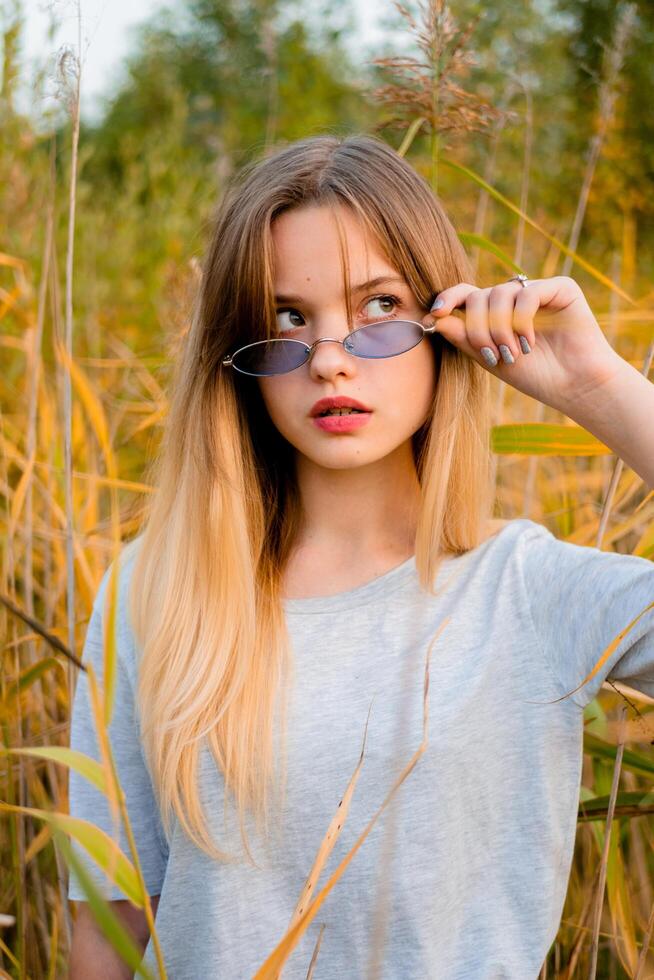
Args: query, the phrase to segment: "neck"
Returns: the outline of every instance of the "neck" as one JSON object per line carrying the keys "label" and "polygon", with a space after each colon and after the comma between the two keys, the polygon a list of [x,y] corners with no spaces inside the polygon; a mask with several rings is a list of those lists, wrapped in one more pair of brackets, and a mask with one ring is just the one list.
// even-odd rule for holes
{"label": "neck", "polygon": [[320,553],[335,560],[370,559],[381,559],[394,556],[405,558],[414,553],[417,521],[420,498],[420,488],[409,441],[385,458],[363,466],[344,469],[330,469],[318,466],[303,456],[297,456],[296,470],[302,505],[303,523],[296,550],[315,554]]}

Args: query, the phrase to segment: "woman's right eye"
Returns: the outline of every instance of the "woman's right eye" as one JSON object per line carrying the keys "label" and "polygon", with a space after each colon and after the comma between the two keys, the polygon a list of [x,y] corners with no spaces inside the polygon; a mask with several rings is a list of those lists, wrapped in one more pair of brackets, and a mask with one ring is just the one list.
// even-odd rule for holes
{"label": "woman's right eye", "polygon": [[[288,330],[300,327],[304,325],[303,318],[297,311],[290,309],[281,309],[277,311],[277,320],[280,331],[284,332]],[[279,319],[284,315],[286,315],[290,318],[290,322],[285,322]],[[298,319],[303,322],[297,322]],[[291,319],[296,317],[296,320]]]}

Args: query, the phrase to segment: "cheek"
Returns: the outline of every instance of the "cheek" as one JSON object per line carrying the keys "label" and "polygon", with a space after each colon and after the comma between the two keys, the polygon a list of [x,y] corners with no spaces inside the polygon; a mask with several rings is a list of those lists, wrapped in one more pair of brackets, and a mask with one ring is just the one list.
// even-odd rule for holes
{"label": "cheek", "polygon": [[281,401],[278,379],[266,378],[258,378],[257,381],[260,392],[265,405],[271,415],[276,411],[277,406]]}
{"label": "cheek", "polygon": [[424,342],[402,358],[402,362],[391,378],[391,385],[399,396],[398,402],[404,406],[404,410],[410,409],[409,415],[413,419],[414,415],[422,420],[425,412],[430,408],[435,389],[437,376],[437,362],[436,355],[430,343]]}
{"label": "cheek", "polygon": [[426,342],[420,345],[416,360],[411,369],[407,399],[411,408],[408,419],[412,433],[422,426],[432,413],[438,373],[438,361],[437,356],[430,342]]}
{"label": "cheek", "polygon": [[431,341],[426,338],[419,348],[420,358],[420,362],[417,367],[421,382],[425,388],[429,389],[430,394],[433,394],[437,379],[438,369],[438,356]]}
{"label": "cheek", "polygon": [[283,431],[286,427],[286,420],[290,420],[295,415],[293,385],[289,378],[269,378],[258,378],[258,384],[262,399],[270,417],[277,428]]}

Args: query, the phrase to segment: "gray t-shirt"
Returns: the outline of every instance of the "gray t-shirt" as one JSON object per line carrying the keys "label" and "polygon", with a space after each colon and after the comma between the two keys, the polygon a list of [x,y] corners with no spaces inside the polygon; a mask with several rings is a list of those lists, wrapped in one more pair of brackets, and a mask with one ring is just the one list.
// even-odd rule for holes
{"label": "gray t-shirt", "polygon": [[[285,933],[317,851],[359,759],[368,710],[372,702],[364,761],[347,820],[315,890],[321,888],[378,807],[422,740],[424,670],[428,644],[445,618],[450,617],[431,655],[428,746],[319,912],[283,970],[286,980],[304,980],[320,928],[326,924],[315,968],[315,980],[382,978],[386,980],[528,980],[536,977],[559,927],[573,855],[582,762],[583,711],[609,675],[654,697],[654,609],[643,615],[591,681],[570,698],[542,705],[574,689],[590,671],[611,640],[654,599],[654,565],[644,558],[614,554],[561,541],[532,520],[514,519],[473,551],[444,561],[435,598],[419,589],[414,556],[365,585],[331,596],[283,600],[296,663],[288,726],[288,784],[281,843],[269,854],[252,839],[259,871],[244,862],[217,864],[189,842],[177,823],[166,841],[141,748],[135,698],[137,649],[126,613],[126,592],[137,538],[122,550],[119,602],[117,692],[110,734],[148,890],[160,898],[156,923],[170,980],[251,978]],[[199,789],[217,845],[240,848],[236,817],[230,807],[223,823],[223,779],[205,745],[200,758]],[[89,783],[70,773],[70,811],[112,832],[104,797]],[[80,673],[73,706],[71,746],[97,758],[86,676]],[[101,613],[108,574],[104,575],[95,602],[83,653],[102,678]],[[71,875],[69,898],[82,901],[85,895]],[[86,856],[85,863],[98,882],[107,881]],[[111,900],[126,896],[113,885],[105,892]],[[151,940],[144,959],[156,971]]]}

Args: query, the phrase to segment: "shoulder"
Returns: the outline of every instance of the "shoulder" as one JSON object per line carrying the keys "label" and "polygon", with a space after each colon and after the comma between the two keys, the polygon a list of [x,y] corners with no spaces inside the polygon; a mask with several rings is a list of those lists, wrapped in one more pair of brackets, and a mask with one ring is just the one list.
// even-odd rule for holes
{"label": "shoulder", "polygon": [[469,549],[460,551],[454,554],[448,554],[448,557],[469,556],[471,560],[503,564],[510,560],[519,560],[526,549],[533,554],[533,550],[525,547],[537,538],[535,552],[540,544],[557,546],[558,540],[545,526],[526,518],[515,518],[509,519],[489,518],[483,528],[478,543]]}
{"label": "shoulder", "polygon": [[103,611],[106,598],[106,593],[112,570],[117,564],[119,589],[119,599],[122,605],[131,578],[135,559],[143,536],[142,534],[132,540],[123,543],[116,559],[110,561],[102,576],[96,591],[93,605]]}
{"label": "shoulder", "polygon": [[492,518],[487,521],[485,539],[494,536],[497,532],[501,530],[506,526],[511,523],[510,521],[505,519]]}
{"label": "shoulder", "polygon": [[132,540],[123,543],[117,557],[109,563],[100,581],[94,598],[91,625],[96,632],[102,632],[103,628],[102,624],[111,614],[111,599],[108,588],[113,568],[117,570],[115,611],[116,637],[119,656],[123,656],[128,660],[132,660],[135,654],[133,633],[130,610],[130,598],[133,568],[143,536],[142,534]]}
{"label": "shoulder", "polygon": [[483,542],[495,537],[500,537],[504,540],[514,540],[518,538],[522,540],[527,540],[532,537],[555,537],[544,525],[527,518],[502,519],[492,518],[487,521]]}
{"label": "shoulder", "polygon": [[527,518],[514,518],[512,519],[492,519],[487,522],[486,535],[474,551],[481,557],[495,565],[514,564],[522,565],[554,560],[561,542],[544,525]]}

